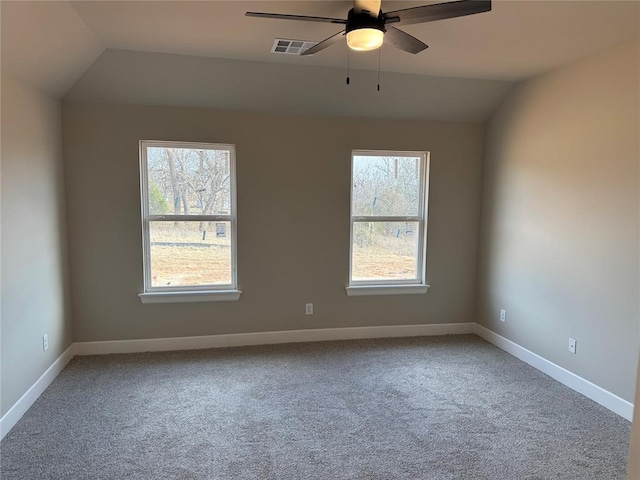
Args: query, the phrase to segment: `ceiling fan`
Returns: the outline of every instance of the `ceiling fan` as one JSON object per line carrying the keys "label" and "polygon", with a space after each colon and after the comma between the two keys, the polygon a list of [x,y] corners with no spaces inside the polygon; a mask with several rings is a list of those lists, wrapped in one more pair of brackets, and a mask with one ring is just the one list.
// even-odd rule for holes
{"label": "ceiling fan", "polygon": [[383,42],[413,54],[418,53],[429,47],[425,43],[399,29],[395,25],[401,26],[435,21],[486,12],[491,10],[491,0],[459,0],[448,2],[408,8],[384,13],[380,8],[381,0],[354,0],[354,7],[349,10],[347,19],[286,14],[255,12],[246,12],[246,16],[255,17],[340,24],[346,26],[343,30],[323,40],[299,55],[312,55],[338,42],[346,33],[346,40],[349,48],[359,51],[375,50],[381,46]]}

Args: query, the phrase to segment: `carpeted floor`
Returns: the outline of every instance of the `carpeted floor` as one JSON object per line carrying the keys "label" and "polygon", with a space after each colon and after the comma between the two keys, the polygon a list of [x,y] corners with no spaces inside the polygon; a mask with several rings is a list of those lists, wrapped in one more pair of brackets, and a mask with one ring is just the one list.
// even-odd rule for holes
{"label": "carpeted floor", "polygon": [[457,336],[314,343],[178,352],[76,357],[1,443],[1,480],[22,479],[428,479],[624,479],[630,423],[475,336]]}

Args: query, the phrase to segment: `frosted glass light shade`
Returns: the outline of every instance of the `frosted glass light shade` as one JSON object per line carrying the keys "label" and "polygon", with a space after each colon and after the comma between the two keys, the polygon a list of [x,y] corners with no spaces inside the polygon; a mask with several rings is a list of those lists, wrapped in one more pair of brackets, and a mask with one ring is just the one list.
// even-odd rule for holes
{"label": "frosted glass light shade", "polygon": [[352,50],[363,51],[374,50],[378,48],[383,44],[384,32],[380,30],[372,28],[362,28],[360,29],[352,30],[346,34],[347,44]]}

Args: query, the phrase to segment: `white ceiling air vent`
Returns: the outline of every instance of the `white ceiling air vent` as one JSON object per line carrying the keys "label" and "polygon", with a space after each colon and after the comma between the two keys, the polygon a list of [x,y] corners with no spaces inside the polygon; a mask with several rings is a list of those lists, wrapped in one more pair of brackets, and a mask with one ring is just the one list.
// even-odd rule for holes
{"label": "white ceiling air vent", "polygon": [[317,42],[299,40],[295,40],[281,39],[276,38],[273,44],[271,51],[273,53],[298,55],[308,49],[317,44]]}

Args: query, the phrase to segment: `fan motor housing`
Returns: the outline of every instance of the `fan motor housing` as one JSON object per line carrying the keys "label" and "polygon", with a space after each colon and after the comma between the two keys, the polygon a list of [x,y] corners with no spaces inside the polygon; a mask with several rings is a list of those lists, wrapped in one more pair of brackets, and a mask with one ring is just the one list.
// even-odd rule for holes
{"label": "fan motor housing", "polygon": [[385,24],[385,20],[380,11],[377,18],[365,13],[357,14],[353,8],[349,10],[348,15],[345,33],[364,28],[370,28],[379,30],[386,33]]}

